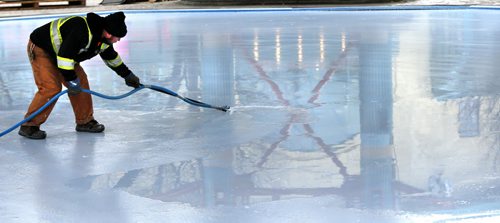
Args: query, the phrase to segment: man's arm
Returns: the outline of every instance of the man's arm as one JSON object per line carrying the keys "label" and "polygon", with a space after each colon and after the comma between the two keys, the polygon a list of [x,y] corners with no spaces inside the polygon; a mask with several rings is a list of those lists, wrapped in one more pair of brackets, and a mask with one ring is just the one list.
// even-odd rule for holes
{"label": "man's arm", "polygon": [[128,86],[136,88],[140,86],[140,81],[138,77],[128,68],[122,60],[118,53],[115,51],[112,45],[108,45],[104,47],[107,47],[100,55],[106,65],[116,72],[118,75],[125,79],[125,82]]}

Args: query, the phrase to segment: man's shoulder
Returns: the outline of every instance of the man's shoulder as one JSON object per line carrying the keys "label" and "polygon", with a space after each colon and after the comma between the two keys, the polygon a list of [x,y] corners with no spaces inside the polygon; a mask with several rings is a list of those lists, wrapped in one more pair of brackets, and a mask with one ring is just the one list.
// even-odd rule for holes
{"label": "man's shoulder", "polygon": [[69,22],[80,23],[85,24],[86,22],[86,18],[82,16],[73,16],[67,21]]}
{"label": "man's shoulder", "polygon": [[73,16],[71,17],[67,17],[64,22],[63,26],[68,27],[80,28],[81,27],[86,27],[86,21],[84,17],[78,16]]}

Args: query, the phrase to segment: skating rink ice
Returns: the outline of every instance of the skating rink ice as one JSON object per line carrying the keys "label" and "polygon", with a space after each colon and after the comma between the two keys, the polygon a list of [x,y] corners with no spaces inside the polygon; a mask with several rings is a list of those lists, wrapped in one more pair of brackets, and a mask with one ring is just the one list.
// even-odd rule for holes
{"label": "skating rink ice", "polygon": [[[359,222],[374,223],[407,222],[500,222],[500,208],[500,78],[500,9],[490,7],[354,7],[294,9],[162,10],[125,10],[129,34],[114,46],[125,62],[145,84],[162,86],[187,97],[218,106],[230,105],[230,113],[193,106],[173,97],[146,89],[120,100],[109,100],[93,96],[96,119],[107,127],[103,134],[76,133],[73,111],[65,94],[60,98],[47,122],[41,127],[49,136],[44,140],[29,140],[18,135],[16,129],[0,138],[0,222],[109,223],[158,222],[179,223],[304,223]],[[0,132],[21,121],[36,90],[26,52],[28,37],[32,30],[61,16],[0,18]],[[89,77],[92,90],[107,95],[120,95],[132,90],[96,56],[82,64]]]}

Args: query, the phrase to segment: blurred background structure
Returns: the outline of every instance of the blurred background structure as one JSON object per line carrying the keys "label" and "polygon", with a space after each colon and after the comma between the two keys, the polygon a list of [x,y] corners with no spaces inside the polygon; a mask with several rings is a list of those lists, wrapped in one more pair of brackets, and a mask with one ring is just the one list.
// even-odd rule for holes
{"label": "blurred background structure", "polygon": [[[219,105],[226,104],[233,106],[233,113],[203,110],[162,94],[145,91],[121,101],[95,100],[96,114],[108,127],[104,135],[75,134],[68,98],[62,98],[46,126],[49,136],[45,141],[30,141],[12,133],[0,139],[0,222],[143,222],[198,223],[367,222],[371,223],[414,222],[498,222],[500,217],[500,165],[500,132],[497,123],[500,119],[500,84],[497,80],[500,43],[498,39],[500,11],[494,7],[426,7],[421,11],[419,5],[500,5],[495,1],[429,0],[375,1],[310,4],[290,4],[295,2],[272,2],[247,5],[202,2],[194,0],[166,1],[106,2],[89,0],[72,2],[70,7],[35,5],[42,2],[1,2],[20,5],[0,10],[0,93],[0,131],[20,120],[35,90],[30,67],[25,52],[26,38],[33,29],[61,14],[126,10],[130,33],[115,47],[145,83],[158,83],[189,97]],[[98,58],[84,63],[94,90],[114,95],[130,90]]]}
{"label": "blurred background structure", "polygon": [[0,0],[0,17],[4,17],[62,13],[69,13],[83,11],[102,11],[132,9],[178,9],[201,8],[224,8],[248,6],[255,7],[324,7],[353,6],[357,5],[372,6],[382,5],[386,6],[409,5],[489,5],[491,6],[500,5],[500,1],[494,0]]}

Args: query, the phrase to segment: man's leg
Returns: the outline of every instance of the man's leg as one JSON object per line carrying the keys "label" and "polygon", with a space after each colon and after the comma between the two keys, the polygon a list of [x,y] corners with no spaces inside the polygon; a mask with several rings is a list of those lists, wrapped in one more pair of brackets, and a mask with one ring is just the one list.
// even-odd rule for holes
{"label": "man's leg", "polygon": [[[78,93],[80,94],[68,96],[70,100],[75,116],[76,124],[76,131],[85,132],[90,132],[95,133],[104,131],[105,128],[104,125],[100,124],[94,119],[93,114],[93,104],[91,95],[87,93]],[[75,72],[80,80],[80,84],[82,89],[90,89],[88,79],[86,74],[80,64],[75,64]]]}
{"label": "man's leg", "polygon": [[[26,114],[25,117],[26,118],[43,106],[53,97],[59,93],[62,89],[61,82],[62,76],[59,72],[55,64],[45,52],[30,41],[28,43],[28,54],[32,68],[34,79],[37,86],[38,90],[35,94]],[[19,134],[26,137],[34,139],[42,139],[46,137],[46,133],[38,128],[46,121],[52,110],[56,102],[54,102],[32,119],[22,125]]]}

